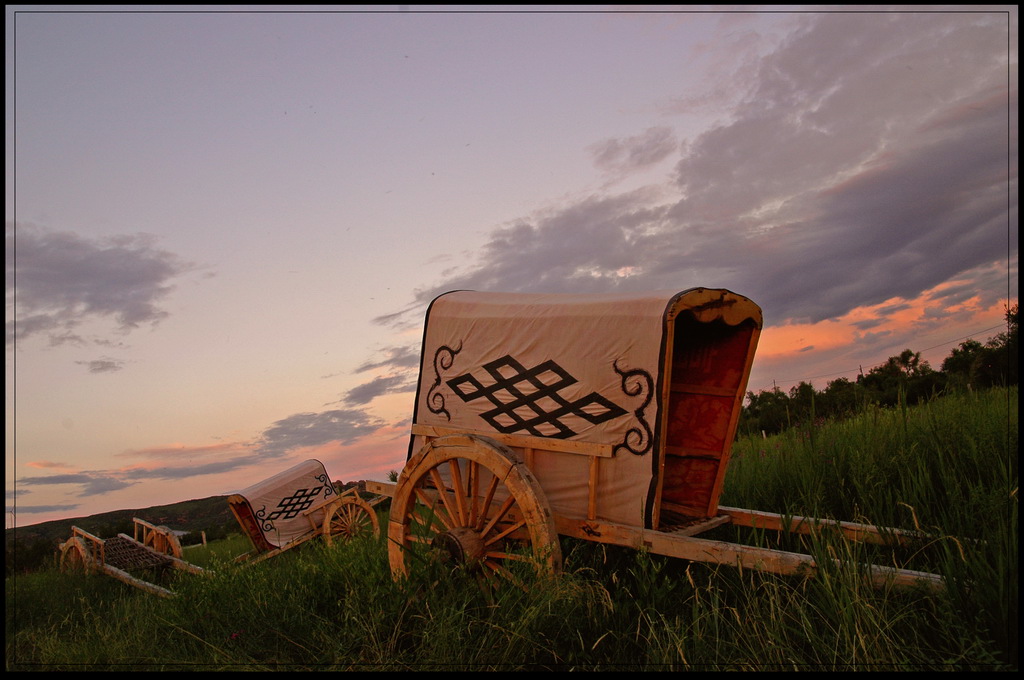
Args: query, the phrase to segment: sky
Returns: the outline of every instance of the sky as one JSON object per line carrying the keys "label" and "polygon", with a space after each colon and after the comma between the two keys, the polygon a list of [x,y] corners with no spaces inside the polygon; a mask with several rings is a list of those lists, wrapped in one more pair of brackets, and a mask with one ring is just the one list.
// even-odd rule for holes
{"label": "sky", "polygon": [[307,458],[318,458],[336,480],[382,479],[405,463],[425,307],[439,293],[454,289],[537,292],[605,292],[722,287],[749,297],[764,310],[765,325],[747,389],[754,392],[855,377],[909,347],[935,366],[967,337],[984,341],[1005,329],[1005,308],[1018,297],[1017,100],[1017,6],[856,7],[546,6],[181,6],[6,6],[6,371],[5,488],[8,527],[236,492]]}

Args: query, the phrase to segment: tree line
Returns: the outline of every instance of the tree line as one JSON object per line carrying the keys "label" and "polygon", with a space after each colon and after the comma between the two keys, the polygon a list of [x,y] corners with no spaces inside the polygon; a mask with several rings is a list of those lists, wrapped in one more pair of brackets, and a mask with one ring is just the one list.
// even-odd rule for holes
{"label": "tree line", "polygon": [[1015,304],[1006,311],[1007,330],[982,343],[973,339],[963,342],[948,354],[937,371],[921,358],[921,353],[906,349],[853,380],[844,377],[828,382],[824,390],[816,390],[811,383],[802,381],[787,392],[778,388],[747,393],[738,428],[738,435],[762,434],[769,435],[818,419],[839,418],[853,414],[867,404],[894,406],[902,403],[915,404],[944,393],[1018,384],[1018,331],[1019,305]]}

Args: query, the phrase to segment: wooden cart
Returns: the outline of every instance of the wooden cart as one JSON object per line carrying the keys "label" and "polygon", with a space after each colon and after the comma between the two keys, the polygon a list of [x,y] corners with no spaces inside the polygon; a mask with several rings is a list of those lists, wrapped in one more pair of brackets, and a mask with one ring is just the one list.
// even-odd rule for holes
{"label": "wooden cart", "polygon": [[311,458],[229,497],[228,503],[243,531],[252,540],[253,550],[238,557],[236,561],[254,563],[274,556],[321,535],[329,543],[336,539],[347,540],[363,532],[379,533],[379,523],[373,507],[379,500],[368,502],[362,499],[354,487],[338,495],[322,462]]}
{"label": "wooden cart", "polygon": [[[443,556],[488,574],[512,577],[524,564],[543,571],[557,571],[561,565],[560,535],[650,551],[661,555],[781,573],[813,573],[818,566],[813,556],[696,537],[723,523],[805,533],[831,525],[853,540],[900,542],[912,537],[909,533],[883,528],[718,506],[762,321],[761,309],[751,300],[726,290],[695,288],[680,292],[588,296],[451,292],[434,299],[427,313],[408,458],[396,484],[367,483],[368,490],[393,497],[388,528],[390,566],[396,579],[408,574],[417,561]],[[938,575],[871,566],[875,584],[942,586]]]}
{"label": "wooden cart", "polygon": [[170,567],[196,574],[206,573],[201,567],[189,563],[182,558],[182,548],[176,535],[167,526],[157,526],[138,518],[133,518],[135,536],[131,537],[123,533],[114,538],[103,539],[77,527],[72,526],[72,536],[60,545],[60,566],[62,571],[84,571],[88,573],[103,573],[149,593],[164,597],[172,597],[174,592],[139,578],[130,572],[149,569]]}

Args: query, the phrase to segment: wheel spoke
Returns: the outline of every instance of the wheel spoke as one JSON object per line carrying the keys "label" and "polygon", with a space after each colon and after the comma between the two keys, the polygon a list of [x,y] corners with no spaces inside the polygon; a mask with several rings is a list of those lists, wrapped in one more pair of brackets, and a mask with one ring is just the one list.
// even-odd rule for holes
{"label": "wheel spoke", "polygon": [[422,537],[429,540],[438,534],[447,530],[439,516],[431,511],[425,516],[415,516],[410,518],[410,531],[411,535]]}
{"label": "wheel spoke", "polygon": [[470,504],[468,521],[467,526],[476,528],[479,509],[479,498],[478,494],[479,480],[479,464],[474,461],[469,461],[468,470],[468,475],[469,479],[468,486],[468,492]]}
{"label": "wheel spoke", "polygon": [[488,551],[486,555],[488,559],[499,560],[508,560],[524,562],[529,562],[533,561],[533,557],[523,554],[493,551]]}
{"label": "wheel spoke", "polygon": [[468,514],[467,512],[465,495],[462,483],[461,472],[458,460],[454,459],[449,461],[449,467],[451,471],[453,489],[457,508],[459,525],[462,526],[468,526],[467,521]]}
{"label": "wheel spoke", "polygon": [[520,579],[498,562],[491,560],[485,560],[484,565],[493,571],[490,580],[492,583],[496,583],[495,579],[499,577],[506,580],[522,590],[526,590],[525,586]]}
{"label": "wheel spoke", "polygon": [[481,534],[485,536],[493,529],[494,525],[504,517],[515,503],[515,498],[511,495],[509,495],[496,514],[489,522],[483,530],[481,530]]}
{"label": "wheel spoke", "polygon": [[427,525],[433,524],[435,519],[442,524],[444,529],[451,529],[455,526],[448,515],[437,504],[436,499],[431,499],[421,488],[416,488],[415,491],[416,496],[425,507],[424,509],[429,513],[430,520]]}
{"label": "wheel spoke", "polygon": [[487,520],[489,510],[499,483],[499,478],[493,475],[487,491],[484,501],[481,506],[481,513],[474,527],[480,532],[484,524]]}
{"label": "wheel spoke", "polygon": [[430,476],[438,490],[439,495],[443,505],[452,523],[449,528],[456,526],[455,521],[458,516],[452,507],[452,503],[449,498],[448,493],[449,490],[444,483],[436,467],[430,470]]}
{"label": "wheel spoke", "polygon": [[497,541],[518,530],[526,526],[526,521],[523,520],[508,527],[508,528],[485,541],[485,546],[491,545]]}

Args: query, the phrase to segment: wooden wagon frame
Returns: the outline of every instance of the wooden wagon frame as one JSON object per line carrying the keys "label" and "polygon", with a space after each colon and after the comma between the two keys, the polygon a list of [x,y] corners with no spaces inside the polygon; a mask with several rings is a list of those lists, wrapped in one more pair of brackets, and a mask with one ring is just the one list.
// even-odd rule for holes
{"label": "wooden wagon frame", "polygon": [[158,526],[138,518],[133,518],[134,536],[121,533],[116,537],[108,539],[101,538],[76,526],[72,526],[72,536],[60,545],[60,571],[80,571],[105,574],[148,593],[167,598],[174,596],[174,592],[163,587],[134,576],[131,571],[140,569],[169,567],[195,574],[207,574],[205,570],[184,560],[181,543],[172,530],[165,526]]}
{"label": "wooden wagon frame", "polygon": [[[761,309],[747,298],[723,289],[693,288],[685,291],[630,295],[524,295],[455,291],[435,298],[427,312],[408,457],[397,483],[367,482],[367,490],[392,498],[388,530],[390,566],[396,579],[408,574],[417,561],[441,554],[491,575],[513,576],[510,568],[523,562],[551,572],[561,568],[560,535],[691,560],[787,574],[813,574],[819,566],[813,556],[696,537],[723,524],[805,533],[832,526],[853,540],[896,545],[917,538],[915,533],[875,526],[719,506],[719,501],[762,323]],[[871,565],[871,580],[877,585],[941,587],[942,579],[934,574]]]}
{"label": "wooden wagon frame", "polygon": [[347,540],[363,532],[379,533],[379,522],[373,506],[384,499],[378,498],[368,502],[362,499],[354,487],[338,494],[323,464],[311,458],[229,497],[228,504],[244,533],[252,541],[253,549],[239,556],[236,561],[252,564],[269,558],[321,536],[330,544],[335,539]]}

